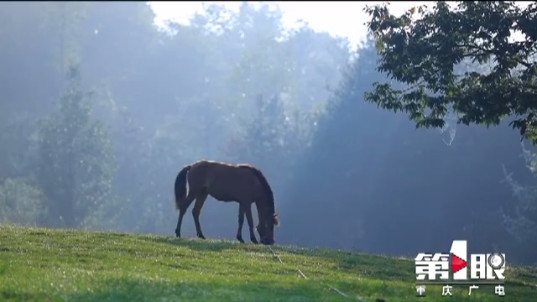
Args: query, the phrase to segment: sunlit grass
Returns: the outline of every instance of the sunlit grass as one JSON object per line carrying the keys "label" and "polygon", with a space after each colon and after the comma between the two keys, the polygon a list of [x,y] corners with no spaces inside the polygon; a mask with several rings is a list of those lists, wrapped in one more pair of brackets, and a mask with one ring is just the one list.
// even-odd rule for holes
{"label": "sunlit grass", "polygon": [[[0,300],[19,301],[207,301],[323,301],[352,300],[375,301],[380,298],[389,301],[416,301],[414,266],[413,260],[344,252],[276,246],[271,249],[265,246],[216,240],[178,239],[173,237],[19,227],[4,225],[0,227]],[[509,268],[506,274],[506,301],[537,301],[537,270],[533,268]],[[468,298],[468,288],[455,288],[452,301],[464,299],[475,301],[501,301],[500,297],[494,295],[493,287],[484,287]],[[446,301],[441,295],[441,286],[427,287],[428,295],[423,301]],[[281,263],[273,252],[280,256]]]}

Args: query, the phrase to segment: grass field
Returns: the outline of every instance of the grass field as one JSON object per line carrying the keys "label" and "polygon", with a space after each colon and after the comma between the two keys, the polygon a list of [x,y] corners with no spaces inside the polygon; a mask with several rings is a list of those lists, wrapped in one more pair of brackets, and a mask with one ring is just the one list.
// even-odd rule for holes
{"label": "grass field", "polygon": [[15,301],[295,301],[375,301],[380,298],[387,302],[402,301],[537,301],[537,269],[526,267],[508,267],[506,274],[505,297],[495,296],[493,286],[482,286],[468,297],[468,287],[455,286],[452,298],[441,296],[441,286],[427,286],[427,297],[419,298],[415,296],[414,260],[345,252],[277,246],[272,247],[215,240],[177,239],[173,237],[69,230],[58,230],[0,225],[0,300]]}

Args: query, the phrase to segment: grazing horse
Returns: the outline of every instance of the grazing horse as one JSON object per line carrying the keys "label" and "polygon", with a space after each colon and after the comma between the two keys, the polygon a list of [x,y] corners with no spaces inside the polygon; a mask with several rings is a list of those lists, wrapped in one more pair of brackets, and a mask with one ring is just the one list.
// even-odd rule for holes
{"label": "grazing horse", "polygon": [[[242,238],[242,227],[245,214],[249,225],[250,238],[253,243],[258,243],[253,230],[253,221],[251,209],[251,204],[255,201],[257,208],[259,223],[257,227],[261,243],[269,245],[274,244],[274,226],[279,224],[278,216],[275,212],[273,193],[266,179],[260,170],[250,165],[243,164],[235,165],[219,162],[202,160],[186,166],[178,173],[175,182],[175,201],[179,214],[177,225],[175,232],[179,238],[183,216],[194,199],[197,199],[192,212],[198,237],[204,239],[199,220],[201,209],[209,194],[217,200],[226,202],[235,201],[239,203],[238,229],[236,237],[240,242],[244,242]],[[186,190],[187,179],[189,187],[188,196]]]}

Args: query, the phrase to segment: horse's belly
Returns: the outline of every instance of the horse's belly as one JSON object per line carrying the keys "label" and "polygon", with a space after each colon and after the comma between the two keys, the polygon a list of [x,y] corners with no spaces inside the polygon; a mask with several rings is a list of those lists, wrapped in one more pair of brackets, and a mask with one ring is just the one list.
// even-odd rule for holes
{"label": "horse's belly", "polygon": [[236,201],[234,200],[236,199],[231,196],[225,195],[227,194],[210,193],[211,196],[217,200],[225,202],[227,202]]}
{"label": "horse's belly", "polygon": [[240,170],[234,171],[226,173],[216,173],[207,181],[207,189],[209,194],[217,200],[226,202],[252,199],[251,196],[252,195],[251,190],[253,186],[252,181],[251,174],[244,174],[244,172]]}

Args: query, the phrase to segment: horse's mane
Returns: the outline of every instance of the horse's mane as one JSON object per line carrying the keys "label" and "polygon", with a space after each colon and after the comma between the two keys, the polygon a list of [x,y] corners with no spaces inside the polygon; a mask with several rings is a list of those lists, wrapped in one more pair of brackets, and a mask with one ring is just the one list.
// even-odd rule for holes
{"label": "horse's mane", "polygon": [[250,169],[257,177],[261,183],[268,197],[267,205],[270,212],[272,215],[275,211],[274,204],[274,198],[272,190],[265,177],[261,171],[255,167],[250,165],[242,164],[237,166],[242,167]]}

